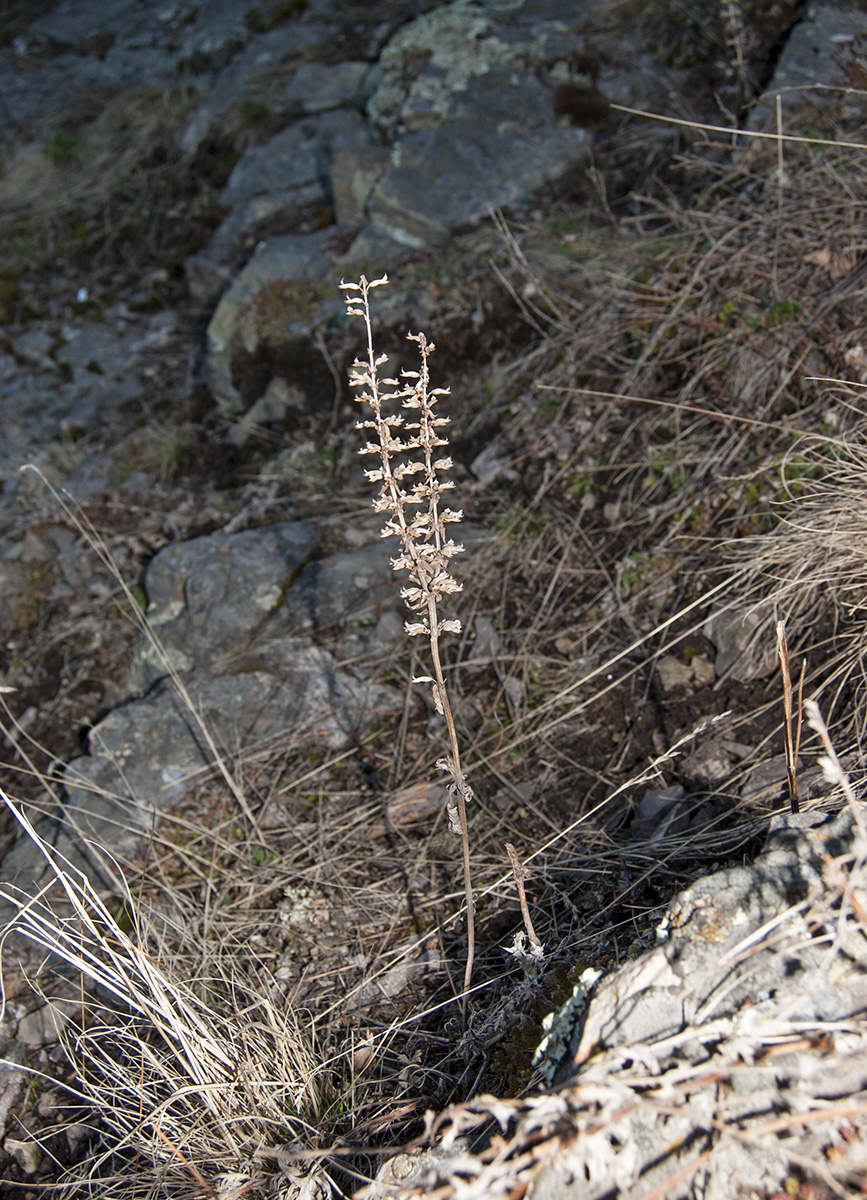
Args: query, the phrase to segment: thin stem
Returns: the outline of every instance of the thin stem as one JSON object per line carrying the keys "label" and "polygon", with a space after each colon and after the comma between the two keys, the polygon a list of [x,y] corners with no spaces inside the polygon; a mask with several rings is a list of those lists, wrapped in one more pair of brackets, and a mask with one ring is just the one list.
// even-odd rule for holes
{"label": "thin stem", "polygon": [[793,691],[785,625],[785,621],[778,621],[776,625],[777,643],[783,683],[785,752],[791,813],[799,813],[799,806],[797,775],[797,754],[793,729]]}
{"label": "thin stem", "polygon": [[542,945],[535,932],[530,915],[526,897],[525,882],[528,873],[527,868],[522,865],[518,857],[515,847],[512,843],[506,842],[505,847],[510,860],[518,894],[519,901],[526,932],[531,945],[542,951]]}
{"label": "thin stem", "polygon": [[453,761],[453,776],[456,787],[457,809],[462,841],[465,891],[467,914],[467,959],[464,977],[464,995],[461,1001],[462,1013],[465,1017],[467,997],[471,984],[474,958],[475,940],[474,899],[473,894],[469,838],[465,798],[467,785],[461,768],[458,738],[442,669],[436,632],[438,626],[436,600],[431,596],[428,602],[429,623],[431,631],[430,644],[434,672],[448,729]]}

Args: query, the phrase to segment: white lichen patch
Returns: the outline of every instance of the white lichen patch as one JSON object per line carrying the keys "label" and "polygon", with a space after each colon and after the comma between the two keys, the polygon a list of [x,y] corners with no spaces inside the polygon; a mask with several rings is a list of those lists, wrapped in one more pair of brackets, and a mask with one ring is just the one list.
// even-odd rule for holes
{"label": "white lichen patch", "polygon": [[559,1067],[566,1057],[575,1031],[583,1022],[592,989],[604,972],[597,969],[587,967],[574,987],[572,995],[558,1011],[548,1014],[543,1021],[543,1029],[547,1032],[535,1052],[531,1065],[539,1068],[546,1083],[550,1086]]}
{"label": "white lichen patch", "polygon": [[279,606],[282,600],[283,594],[281,587],[275,584],[263,584],[256,588],[252,595],[253,603],[259,608],[269,613]]}
{"label": "white lichen patch", "polygon": [[[453,94],[465,90],[473,77],[485,74],[494,67],[515,61],[519,56],[517,48],[489,33],[492,23],[475,9],[459,3],[421,16],[399,31],[382,53],[379,63],[385,77],[368,104],[368,114],[372,122],[381,128],[391,128],[400,122],[404,110],[410,101],[427,104],[435,115],[444,116],[451,106]],[[409,83],[413,63],[418,63],[416,77]]]}
{"label": "white lichen patch", "polygon": [[318,923],[328,922],[328,912],[325,899],[314,894],[309,888],[286,886],[282,891],[289,903],[280,907],[280,923],[297,928],[309,928]]}
{"label": "white lichen patch", "polygon": [[153,627],[158,627],[176,620],[183,614],[187,607],[186,601],[182,596],[163,603],[150,602],[147,609],[147,617],[149,624]]}

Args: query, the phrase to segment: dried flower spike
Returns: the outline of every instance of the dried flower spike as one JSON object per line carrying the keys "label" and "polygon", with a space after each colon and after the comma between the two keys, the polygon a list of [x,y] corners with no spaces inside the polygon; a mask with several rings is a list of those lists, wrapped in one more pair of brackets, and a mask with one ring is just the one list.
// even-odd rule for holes
{"label": "dried flower spike", "polygon": [[360,453],[378,456],[379,464],[364,471],[368,479],[380,486],[372,507],[388,515],[380,535],[399,538],[400,549],[391,561],[395,571],[406,571],[410,582],[400,592],[414,619],[404,623],[407,635],[428,637],[434,675],[417,676],[412,682],[430,683],[436,710],[446,718],[451,751],[437,764],[450,775],[449,826],[462,837],[467,914],[468,945],[464,992],[470,989],[474,953],[474,912],[466,808],[473,795],[461,768],[458,741],[440,656],[439,639],[444,632],[461,632],[460,620],[439,618],[439,602],[463,588],[449,571],[450,560],[464,549],[448,535],[447,526],[460,522],[462,513],[441,504],[443,494],[455,486],[439,474],[452,468],[452,458],[440,450],[449,444],[442,432],[450,419],[434,414],[437,401],[448,389],[430,388],[428,360],[435,348],[422,333],[407,335],[419,348],[420,370],[401,372],[401,380],[380,377],[379,368],[388,360],[386,355],[375,356],[369,305],[370,290],[388,283],[387,276],[369,282],[363,275],[358,283],[341,283],[347,293],[347,313],[363,318],[367,334],[367,360],[356,359],[350,373],[350,384],[357,389],[356,402],[368,405],[372,416],[356,423],[359,429],[373,431]]}

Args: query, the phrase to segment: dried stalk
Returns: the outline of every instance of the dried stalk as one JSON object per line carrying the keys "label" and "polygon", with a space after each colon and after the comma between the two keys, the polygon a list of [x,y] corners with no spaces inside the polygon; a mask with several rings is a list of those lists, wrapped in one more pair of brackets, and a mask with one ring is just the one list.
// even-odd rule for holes
{"label": "dried stalk", "polygon": [[785,724],[784,728],[785,742],[785,751],[790,807],[792,813],[799,813],[799,804],[797,778],[797,763],[799,754],[802,718],[803,689],[806,665],[806,660],[802,660],[798,691],[797,722],[795,727],[793,708],[793,692],[790,663],[786,634],[785,621],[778,621],[776,625],[777,645],[783,683]]}
{"label": "dried stalk", "polygon": [[[448,571],[449,560],[464,549],[447,536],[445,526],[460,521],[463,513],[440,506],[440,496],[455,484],[438,476],[453,465],[450,456],[434,457],[449,441],[438,432],[449,423],[449,418],[433,415],[436,402],[449,389],[430,388],[428,360],[435,348],[422,333],[407,335],[419,347],[420,371],[401,371],[402,380],[379,377],[378,371],[388,356],[375,356],[369,305],[369,290],[387,283],[387,276],[370,282],[362,274],[359,283],[341,283],[341,287],[351,293],[347,300],[347,312],[364,320],[367,333],[367,360],[355,359],[350,376],[351,385],[359,390],[355,401],[369,405],[373,417],[357,422],[357,428],[375,430],[376,442],[368,441],[359,453],[379,455],[380,467],[365,470],[367,478],[381,487],[372,507],[389,514],[380,535],[398,537],[402,549],[392,560],[393,569],[407,571],[412,585],[401,589],[401,595],[411,612],[420,619],[404,623],[408,636],[428,636],[434,676],[414,677],[413,682],[430,682],[437,711],[446,718],[451,751],[436,764],[448,773],[450,798],[448,809],[451,829],[462,838],[467,918],[467,960],[464,979],[463,1012],[471,982],[475,943],[474,910],[466,805],[474,796],[461,768],[459,744],[440,656],[439,639],[443,632],[461,632],[459,619],[439,620],[438,603],[444,597],[463,589]],[[422,478],[407,488],[404,481],[419,473]],[[408,414],[394,411],[398,403]],[[418,509],[412,516],[406,510],[413,507]]]}
{"label": "dried stalk", "polygon": [[505,848],[509,857],[516,886],[524,925],[530,945],[529,955],[520,953],[523,948],[516,938],[515,948],[509,952],[515,953],[517,957],[526,957],[537,960],[542,958],[544,954],[544,948],[536,933],[531,920],[525,889],[525,881],[529,873],[528,869],[519,861],[516,849],[512,843],[506,842]]}
{"label": "dried stalk", "polygon": [[804,701],[808,724],[819,736],[826,754],[819,761],[826,781],[841,787],[852,814],[862,844],[867,845],[867,826],[859,803],[848,777],[838,757],[831,741],[830,735],[817,702],[812,699]]}

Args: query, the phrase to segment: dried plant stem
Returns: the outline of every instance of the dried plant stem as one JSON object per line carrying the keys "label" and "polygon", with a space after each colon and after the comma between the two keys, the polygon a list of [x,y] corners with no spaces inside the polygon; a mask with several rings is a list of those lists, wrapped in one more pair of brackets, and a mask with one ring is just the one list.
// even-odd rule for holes
{"label": "dried plant stem", "polygon": [[522,916],[526,932],[531,945],[541,953],[543,946],[535,932],[529,912],[524,883],[528,873],[527,868],[522,865],[519,859],[513,843],[505,843],[505,848],[509,856],[518,893]]}
{"label": "dried plant stem", "polygon": [[[376,441],[368,441],[359,452],[378,456],[380,466],[364,471],[369,480],[380,484],[373,509],[388,514],[381,536],[397,536],[402,550],[391,560],[394,571],[406,570],[412,585],[401,590],[401,596],[416,619],[405,623],[407,635],[428,637],[434,675],[416,677],[413,682],[430,682],[436,710],[446,719],[451,752],[436,764],[450,775],[449,825],[462,839],[467,919],[467,958],[461,1007],[464,1013],[471,983],[475,943],[473,895],[466,804],[474,796],[461,768],[458,738],[442,666],[439,639],[443,632],[461,632],[460,620],[440,620],[438,601],[463,589],[448,571],[449,560],[464,549],[446,536],[445,525],[460,521],[462,514],[440,505],[440,496],[455,485],[438,474],[453,467],[451,457],[434,457],[449,441],[438,432],[450,421],[435,414],[436,401],[447,390],[430,388],[428,360],[435,347],[422,333],[407,335],[419,348],[420,370],[402,372],[402,380],[379,377],[379,369],[387,359],[374,353],[369,301],[370,290],[387,283],[387,278],[369,281],[362,275],[359,282],[340,285],[349,292],[347,312],[364,319],[367,335],[367,360],[356,359],[351,374],[351,385],[360,389],[355,400],[369,406],[373,416],[357,423],[357,428],[374,430]],[[408,487],[405,481],[418,474],[422,478]],[[407,509],[417,510],[409,517]]]}
{"label": "dried plant stem", "polygon": [[867,844],[867,829],[862,811],[848,777],[835,751],[826,725],[817,702],[811,699],[804,702],[808,724],[819,736],[825,751],[825,758],[820,758],[819,763],[828,782],[840,786],[850,808],[859,836],[863,843]]}
{"label": "dried plant stem", "polygon": [[[440,659],[438,641],[432,632],[430,639],[431,655],[435,677],[449,734],[453,767],[453,778],[456,784],[455,797],[462,844],[465,896],[467,915],[467,958],[464,976],[464,996],[461,1010],[465,1011],[466,997],[471,985],[475,946],[474,904],[468,827],[466,814],[467,784],[461,768],[458,738]],[[431,598],[428,608],[430,629],[434,630],[437,625],[437,614],[435,601]]]}
{"label": "dried plant stem", "polygon": [[799,804],[797,778],[797,763],[800,745],[803,691],[806,661],[802,661],[798,692],[798,713],[796,726],[794,722],[792,681],[786,634],[785,621],[778,621],[776,625],[777,645],[783,682],[785,727],[784,725],[787,776],[791,813],[799,812]]}

